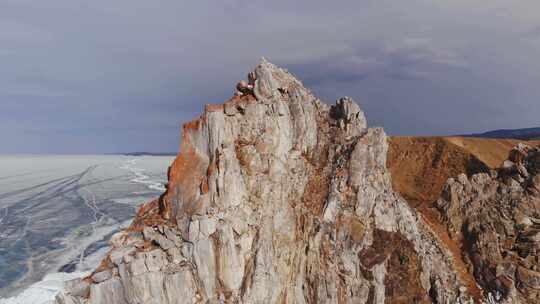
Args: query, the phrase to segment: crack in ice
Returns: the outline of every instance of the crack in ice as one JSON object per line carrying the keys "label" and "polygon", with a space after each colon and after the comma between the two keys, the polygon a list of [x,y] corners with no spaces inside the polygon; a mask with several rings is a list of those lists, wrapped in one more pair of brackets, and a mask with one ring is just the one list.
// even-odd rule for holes
{"label": "crack in ice", "polygon": [[0,224],[2,224],[5,218],[6,219],[8,216],[8,207],[6,207],[4,208],[5,212],[5,215],[0,218]]}
{"label": "crack in ice", "polygon": [[131,159],[126,161],[126,163],[119,168],[130,171],[136,177],[132,179],[131,178],[131,182],[138,183],[146,185],[149,189],[156,190],[162,192],[166,191],[165,187],[164,187],[163,183],[151,180],[149,176],[143,173],[146,170],[141,168],[135,167],[139,159]]}

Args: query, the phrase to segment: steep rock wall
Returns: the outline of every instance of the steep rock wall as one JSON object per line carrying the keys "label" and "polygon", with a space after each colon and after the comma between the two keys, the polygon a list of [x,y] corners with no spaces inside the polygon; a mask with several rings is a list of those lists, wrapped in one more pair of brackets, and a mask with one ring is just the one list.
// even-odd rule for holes
{"label": "steep rock wall", "polygon": [[437,240],[430,229],[399,195],[393,192],[389,173],[386,167],[387,139],[382,129],[368,129],[363,112],[350,98],[340,98],[333,107],[322,103],[288,72],[264,60],[249,75],[249,85],[239,85],[243,92],[222,105],[208,105],[200,118],[184,125],[181,152],[170,168],[168,189],[161,199],[142,207],[130,229],[116,234],[111,241],[112,249],[107,258],[91,277],[71,282],[58,298],[57,303],[369,303],[465,303],[469,299],[453,269],[452,256]]}

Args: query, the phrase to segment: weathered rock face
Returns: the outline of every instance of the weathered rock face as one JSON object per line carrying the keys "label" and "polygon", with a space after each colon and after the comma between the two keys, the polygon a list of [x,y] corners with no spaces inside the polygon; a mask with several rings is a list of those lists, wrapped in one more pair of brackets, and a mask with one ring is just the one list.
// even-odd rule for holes
{"label": "weathered rock face", "polygon": [[263,60],[249,78],[250,86],[240,86],[242,91],[223,105],[207,106],[201,118],[184,125],[181,152],[170,168],[168,189],[161,199],[143,206],[130,229],[115,235],[111,241],[112,250],[100,268],[89,278],[72,283],[58,299],[58,303],[382,303],[465,303],[469,297],[454,273],[451,254],[440,245],[429,228],[391,188],[390,176],[386,168],[387,140],[382,129],[368,129],[363,112],[350,98],[342,98],[331,108],[320,101],[289,73]]}
{"label": "weathered rock face", "polygon": [[508,159],[497,172],[476,174],[469,178],[464,174],[448,181],[437,204],[452,238],[463,242],[470,265],[477,281],[487,290],[499,295],[508,302],[517,303],[540,303],[540,266],[539,262],[540,244],[540,170],[540,148],[533,148],[520,144],[510,152]]}

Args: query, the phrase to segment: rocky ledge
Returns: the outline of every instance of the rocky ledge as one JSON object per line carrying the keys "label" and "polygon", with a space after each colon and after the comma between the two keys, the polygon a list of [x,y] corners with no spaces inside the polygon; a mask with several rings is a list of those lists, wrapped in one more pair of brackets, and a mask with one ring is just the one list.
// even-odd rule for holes
{"label": "rocky ledge", "polygon": [[453,268],[453,257],[424,222],[392,188],[389,174],[386,168],[387,138],[382,129],[368,129],[363,112],[350,98],[341,98],[332,107],[320,101],[287,71],[263,60],[244,82],[239,83],[237,95],[222,105],[207,105],[202,117],[184,125],[181,152],[170,168],[167,191],[160,199],[142,206],[130,228],[115,235],[111,240],[111,251],[98,269],[89,277],[67,283],[65,291],[57,297],[57,303],[131,303],[465,303],[473,301]]}

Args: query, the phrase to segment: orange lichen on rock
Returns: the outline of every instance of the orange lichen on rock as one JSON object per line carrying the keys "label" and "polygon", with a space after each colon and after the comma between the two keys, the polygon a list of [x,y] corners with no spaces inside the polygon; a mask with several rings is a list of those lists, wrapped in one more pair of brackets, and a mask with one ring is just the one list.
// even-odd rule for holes
{"label": "orange lichen on rock", "polygon": [[208,176],[204,176],[201,183],[200,188],[201,194],[205,194],[208,193],[209,189],[208,180]]}
{"label": "orange lichen on rock", "polygon": [[147,225],[164,224],[165,222],[161,214],[160,209],[160,205],[161,197],[140,205],[135,216],[134,220],[128,229],[130,231],[142,231],[142,226]]}
{"label": "orange lichen on rock", "polygon": [[[169,177],[169,184],[167,192],[163,200],[163,205],[162,212],[164,217],[168,219],[174,218],[184,210],[190,210],[194,207],[189,205],[195,202],[200,190],[200,186],[206,174],[208,165],[208,161],[193,145],[190,140],[190,133],[187,131],[195,130],[199,126],[199,122],[186,125],[184,125],[184,131],[183,140],[181,148],[181,152],[174,161],[171,167]],[[179,197],[183,197],[181,204],[173,203],[173,200]]]}
{"label": "orange lichen on rock", "polygon": [[[199,130],[201,123],[202,118],[200,118],[184,123],[182,128],[183,130],[182,135],[183,133],[183,140],[186,140],[190,130]],[[184,145],[184,142],[182,142],[182,145]]]}
{"label": "orange lichen on rock", "polygon": [[[198,209],[196,197],[200,194],[205,194],[209,191],[208,178],[215,170],[215,164],[209,162],[211,161],[205,151],[201,151],[199,146],[198,148],[192,139],[201,135],[202,129],[208,118],[208,113],[219,111],[227,112],[227,107],[232,107],[234,114],[238,113],[242,114],[244,106],[247,104],[256,102],[255,96],[248,94],[238,96],[234,96],[223,104],[206,104],[204,114],[199,118],[183,124],[182,140],[180,151],[170,168],[168,179],[168,188],[161,202],[161,213],[165,219],[171,219],[184,212],[193,212]],[[179,196],[183,198],[183,204],[173,203]]]}
{"label": "orange lichen on rock", "polygon": [[205,107],[205,112],[213,112],[224,111],[224,104],[206,104]]}

